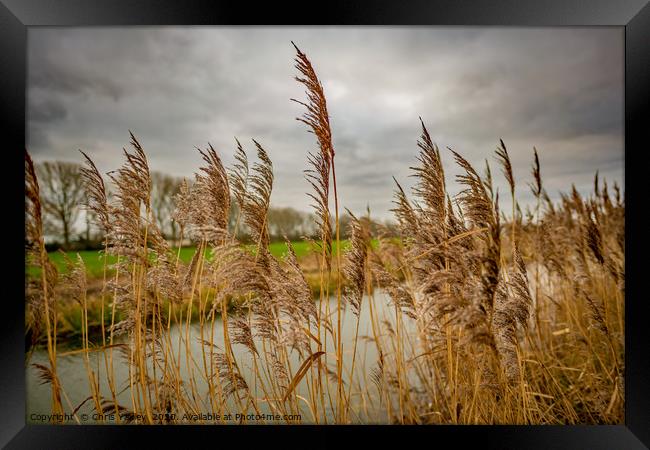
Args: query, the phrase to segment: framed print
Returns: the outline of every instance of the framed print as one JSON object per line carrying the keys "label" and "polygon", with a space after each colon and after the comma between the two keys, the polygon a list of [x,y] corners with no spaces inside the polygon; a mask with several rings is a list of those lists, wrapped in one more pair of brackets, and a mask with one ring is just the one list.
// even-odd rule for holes
{"label": "framed print", "polygon": [[[2,345],[3,444],[10,448],[114,448],[136,437],[145,425],[152,445],[176,437],[190,443],[199,435],[245,439],[256,434],[291,440],[352,433],[433,439],[498,448],[643,448],[649,444],[647,335],[641,285],[644,253],[642,161],[648,103],[650,7],[644,2],[484,2],[336,3],[319,7],[319,15],[300,14],[302,5],[268,5],[259,9],[222,3],[27,1],[2,0],[1,19],[3,129],[7,138],[7,286]],[[13,194],[22,181],[24,196]],[[22,247],[12,236],[25,235]],[[11,263],[22,254],[25,265]]]}

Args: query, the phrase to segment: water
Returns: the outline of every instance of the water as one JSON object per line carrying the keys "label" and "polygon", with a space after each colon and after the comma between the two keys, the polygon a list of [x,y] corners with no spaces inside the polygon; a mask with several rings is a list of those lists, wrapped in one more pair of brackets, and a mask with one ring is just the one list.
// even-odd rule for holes
{"label": "water", "polygon": [[[359,322],[357,349],[354,367],[352,395],[350,399],[352,422],[381,423],[386,421],[386,411],[380,401],[377,388],[370,379],[372,370],[377,365],[378,353],[374,340],[370,312],[370,297],[364,297]],[[181,366],[181,375],[184,381],[183,387],[188,396],[192,396],[191,387],[187,382],[190,369],[194,371],[195,389],[203,413],[214,412],[206,395],[208,388],[203,375],[203,358],[198,324],[191,327],[190,352],[196,365],[190,364],[188,369],[184,339],[185,327],[171,326],[170,335],[177,359],[180,348]],[[87,399],[91,392],[85,360],[81,352],[57,357],[57,370],[64,394],[62,399],[65,411],[69,413]],[[43,385],[36,369],[30,365],[26,372],[26,423],[47,423],[51,412],[51,389],[48,383]],[[342,339],[343,343],[345,391],[349,391],[350,368],[352,364],[357,319],[349,308],[342,315]],[[385,338],[390,328],[395,328],[395,307],[389,304],[387,295],[379,291],[374,292],[372,303],[377,321],[376,325],[379,334]],[[113,350],[113,364],[119,404],[131,409],[132,401],[129,387],[129,372],[127,362],[118,350]],[[253,360],[248,350],[240,345],[233,345],[233,351],[241,372],[249,387],[259,400],[264,396],[260,388],[255,390],[256,383],[253,374]],[[89,357],[90,365],[100,383],[100,392],[107,398],[111,397],[103,352],[92,352]],[[67,417],[68,422],[94,423],[98,418],[91,399],[77,409],[76,417]],[[329,369],[336,374],[335,344],[328,334],[326,362]],[[214,343],[223,350],[223,323],[219,317],[214,324]],[[302,423],[313,423],[314,419],[306,401],[299,401]],[[41,349],[35,351],[30,362],[48,365],[47,352]],[[293,373],[297,371],[302,361],[295,350],[288,355]],[[329,302],[332,324],[336,327],[336,299],[332,298]],[[301,397],[307,399],[309,395],[304,378],[296,392]],[[274,414],[266,402],[259,402],[261,414]],[[332,396],[336,397],[336,383],[330,381]],[[205,338],[209,338],[209,324],[203,329]],[[256,340],[256,345],[261,355],[261,342]],[[239,423],[234,417],[226,423]],[[187,422],[196,423],[196,418],[188,418]],[[58,353],[63,353],[68,349],[60,349]],[[265,366],[259,358],[257,363]],[[204,352],[209,358],[209,349]],[[406,330],[412,325],[406,323]],[[249,407],[249,413],[255,412]],[[333,418],[329,410],[328,417]],[[214,423],[208,420],[202,423]]]}

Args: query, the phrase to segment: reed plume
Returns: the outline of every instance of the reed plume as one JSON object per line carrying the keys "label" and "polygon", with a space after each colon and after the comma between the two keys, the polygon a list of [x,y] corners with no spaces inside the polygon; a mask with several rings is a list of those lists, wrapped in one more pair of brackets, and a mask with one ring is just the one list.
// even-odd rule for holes
{"label": "reed plume", "polygon": [[519,361],[517,355],[517,347],[516,326],[526,327],[532,303],[525,264],[519,250],[515,246],[513,266],[510,270],[508,280],[502,278],[497,292],[492,319],[492,330],[495,337],[495,341],[508,381],[514,382],[520,379]]}
{"label": "reed plume", "polygon": [[273,168],[272,163],[266,151],[257,141],[253,140],[257,150],[257,154],[259,162],[254,163],[249,179],[249,188],[247,192],[246,200],[243,205],[243,210],[245,222],[249,228],[251,236],[256,243],[258,248],[258,253],[260,258],[266,258],[268,253],[269,238],[267,218],[273,184]]}
{"label": "reed plume", "polygon": [[237,149],[235,155],[235,164],[229,172],[229,179],[230,185],[237,207],[237,217],[233,233],[236,238],[238,230],[242,212],[244,209],[247,197],[249,178],[250,173],[247,155],[239,141],[235,138],[237,145]]}
{"label": "reed plume", "polygon": [[223,165],[221,159],[212,145],[208,144],[208,148],[204,150],[198,149],[205,164],[195,176],[195,181],[191,188],[186,184],[182,187],[178,197],[176,217],[180,218],[182,226],[187,229],[190,236],[197,242],[205,241],[214,246],[220,245],[228,236],[228,221],[231,201],[229,184],[226,170]]}
{"label": "reed plume", "polygon": [[425,212],[430,222],[446,223],[446,192],[444,171],[438,148],[432,141],[428,131],[422,119],[420,118],[422,133],[420,139],[417,144],[420,149],[417,159],[420,163],[420,167],[410,167],[414,172],[413,176],[417,177],[417,183],[413,193],[420,198],[426,206]]}
{"label": "reed plume", "polygon": [[307,125],[310,132],[315,135],[320,149],[316,154],[309,152],[308,157],[308,163],[312,168],[305,170],[307,180],[315,192],[307,194],[316,202],[312,205],[316,212],[318,225],[321,232],[321,241],[328,270],[331,268],[332,246],[332,233],[331,216],[329,208],[330,173],[333,166],[334,151],[331,134],[327,105],[322,85],[315,72],[311,63],[305,54],[292,42],[297,54],[295,61],[295,68],[303,75],[294,78],[306,87],[307,103],[294,99],[291,100],[305,107],[307,111],[296,119]]}
{"label": "reed plume", "polygon": [[60,383],[57,374],[57,304],[54,290],[57,280],[58,274],[56,269],[47,256],[43,234],[43,224],[39,185],[34,165],[29,153],[25,149],[25,153],[26,239],[26,261],[40,270],[40,282],[28,281],[26,297],[27,309],[27,330],[31,335],[30,348],[34,347],[41,335],[43,321],[45,326],[49,367],[43,366],[42,375],[48,374],[43,378],[50,383],[52,396],[52,413],[57,414],[63,414]]}
{"label": "reed plume", "polygon": [[465,216],[475,228],[487,229],[487,233],[480,235],[485,243],[485,249],[482,263],[483,263],[482,279],[484,298],[487,310],[491,310],[494,303],[494,296],[499,278],[501,251],[501,230],[498,209],[498,191],[493,202],[485,186],[484,182],[469,163],[461,156],[452,150],[455,160],[466,173],[457,176],[458,181],[466,187],[458,194]]}
{"label": "reed plume", "polygon": [[309,352],[309,336],[305,329],[309,330],[311,324],[317,321],[317,310],[312,297],[311,291],[297,258],[291,242],[285,238],[287,253],[284,259],[284,263],[282,267],[275,258],[271,258],[271,274],[268,279],[274,301],[277,302],[278,310],[287,320],[287,324],[283,332],[284,343],[288,344],[299,352],[301,356]]}
{"label": "reed plume", "polygon": [[530,189],[534,196],[538,199],[542,197],[543,193],[542,179],[541,175],[539,157],[536,149],[534,146],[534,162],[532,170],[532,175],[534,182],[529,184]]}
{"label": "reed plume", "polygon": [[29,154],[25,150],[25,194],[26,198],[25,211],[25,235],[26,263],[35,267],[42,273],[39,279],[27,279],[26,303],[27,307],[27,333],[30,337],[29,344],[31,349],[42,335],[45,319],[45,302],[51,309],[54,298],[54,289],[57,282],[58,273],[55,266],[50,262],[49,258],[43,256],[45,246],[43,236],[43,224],[39,185],[33,163]]}
{"label": "reed plume", "polygon": [[350,246],[345,256],[343,271],[347,283],[344,289],[344,298],[347,303],[351,305],[354,314],[359,316],[361,309],[361,304],[366,283],[366,265],[368,250],[370,243],[370,234],[368,224],[363,219],[359,219],[348,210],[347,211],[351,218],[350,225]]}
{"label": "reed plume", "polygon": [[511,231],[511,239],[513,248],[514,250],[517,219],[516,216],[516,209],[517,203],[515,195],[515,181],[513,173],[512,164],[503,140],[500,139],[500,144],[496,152],[498,161],[502,166],[502,171],[508,183],[510,190],[512,204]]}
{"label": "reed plume", "polygon": [[513,173],[512,164],[505,145],[503,141],[504,140],[500,140],[500,144],[496,151],[498,161],[502,166],[502,171],[508,183],[512,197],[514,203],[515,183]]}
{"label": "reed plume", "polygon": [[108,200],[105,184],[102,176],[94,163],[87,154],[79,150],[84,158],[86,166],[81,168],[81,172],[86,192],[86,196],[87,202],[85,206],[87,211],[94,213],[96,222],[106,234],[110,228]]}
{"label": "reed plume", "polygon": [[150,211],[150,200],[151,182],[147,159],[143,149],[132,133],[130,133],[134,153],[130,153],[124,148],[123,153],[125,161],[122,167],[117,170],[108,173],[116,188],[115,202],[108,207],[109,215],[113,218],[107,237],[109,244],[109,251],[114,254],[129,257],[132,261],[146,265],[143,242],[142,229],[145,225],[146,219],[141,218],[141,206],[148,212]]}
{"label": "reed plume", "polygon": [[235,138],[237,145],[237,149],[235,155],[236,164],[234,165],[233,169],[229,171],[229,177],[231,189],[240,209],[243,209],[246,198],[248,187],[249,171],[249,167],[247,155],[239,141]]}
{"label": "reed plume", "polygon": [[297,81],[306,87],[307,103],[294,100],[305,107],[307,111],[298,120],[306,124],[311,132],[316,136],[320,151],[315,155],[310,154],[308,161],[313,168],[311,172],[307,172],[307,177],[316,194],[309,194],[315,201],[315,207],[321,232],[322,257],[327,268],[328,279],[331,271],[332,243],[332,234],[330,222],[329,199],[329,176],[331,171],[335,207],[334,214],[336,229],[337,263],[336,267],[337,327],[336,337],[337,371],[337,400],[339,421],[343,421],[346,410],[343,404],[344,400],[343,385],[343,353],[341,331],[342,318],[341,313],[342,306],[341,289],[341,263],[339,209],[335,166],[334,161],[335,152],[332,142],[332,136],[326,100],[322,86],[311,63],[305,54],[292,42],[297,54],[295,61],[295,66],[302,76],[295,77]]}
{"label": "reed plume", "polygon": [[246,299],[253,304],[265,304],[269,302],[270,291],[267,280],[261,268],[253,255],[237,243],[226,243],[212,249],[212,262],[206,267],[211,271],[205,275],[217,292],[213,300],[213,310],[219,308],[223,300],[227,299],[240,300]]}

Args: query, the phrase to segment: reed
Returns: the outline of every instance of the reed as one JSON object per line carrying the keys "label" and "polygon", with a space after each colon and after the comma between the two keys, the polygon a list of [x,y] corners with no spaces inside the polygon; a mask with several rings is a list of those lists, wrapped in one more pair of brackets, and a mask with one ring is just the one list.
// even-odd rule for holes
{"label": "reed", "polygon": [[[103,414],[99,420],[144,424],[187,423],[249,423],[541,424],[622,423],[624,407],[624,196],[616,183],[610,196],[608,183],[595,175],[594,190],[586,199],[574,187],[554,203],[544,188],[538,151],[534,148],[531,185],[536,207],[525,216],[518,205],[514,170],[505,144],[500,140],[495,154],[510,192],[512,208],[508,215],[501,213],[489,162],[481,176],[472,163],[452,149],[441,153],[422,120],[412,173],[416,183],[409,192],[395,179],[394,214],[398,230],[396,235],[381,229],[373,233],[369,216],[351,216],[349,247],[341,250],[339,208],[330,120],[323,87],[307,55],[295,46],[297,79],[306,89],[305,113],[298,118],[316,138],[318,151],[307,154],[306,175],[321,240],[317,245],[318,299],[314,302],[303,259],[298,258],[289,240],[284,258],[269,252],[268,214],[274,182],[273,163],[263,144],[252,139],[254,161],[236,138],[235,166],[225,168],[220,151],[210,145],[198,150],[203,164],[177,194],[174,219],[197,248],[190,262],[181,261],[157,226],[150,208],[151,172],[144,148],[132,133],[122,166],[107,175],[116,195],[109,200],[105,180],[89,156],[83,152],[87,207],[105,234],[103,287],[97,299],[89,298],[83,259],[70,260],[66,276],[59,276],[45,253],[38,182],[29,153],[25,153],[27,258],[40,277],[29,280],[26,293],[26,324],[31,347],[46,343],[47,363],[31,366],[51,388],[52,413],[91,411]],[[81,347],[65,354],[81,354],[88,380],[88,396],[76,405],[71,402],[58,375],[57,325],[69,307],[81,311]],[[450,197],[443,162],[446,157],[458,165],[460,194]],[[101,342],[89,338],[90,305],[101,304]],[[253,252],[239,240],[238,230],[244,226],[256,242]],[[232,198],[239,210],[234,230],[227,228]],[[117,364],[128,367],[126,380],[119,380]],[[76,300],[72,306],[63,306],[63,295]],[[370,332],[361,331],[361,321],[368,321]],[[343,339],[347,326],[353,338]]]}

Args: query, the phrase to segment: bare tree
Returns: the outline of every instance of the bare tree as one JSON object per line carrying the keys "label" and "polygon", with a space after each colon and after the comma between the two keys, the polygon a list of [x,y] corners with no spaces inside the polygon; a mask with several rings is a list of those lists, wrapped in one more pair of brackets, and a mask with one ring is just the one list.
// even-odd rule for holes
{"label": "bare tree", "polygon": [[303,212],[298,211],[290,207],[284,207],[282,208],[270,208],[268,214],[268,223],[271,236],[273,240],[282,240],[284,235],[291,239],[299,239],[303,234],[307,234],[308,230],[309,215]]}
{"label": "bare tree", "polygon": [[51,230],[63,238],[64,249],[69,249],[74,227],[80,212],[84,193],[82,183],[80,168],[78,164],[56,161],[38,164],[37,170],[41,186],[41,194],[44,211]]}
{"label": "bare tree", "polygon": [[175,207],[174,200],[174,196],[178,193],[183,179],[154,171],[151,175],[152,181],[151,204],[154,217],[159,227],[165,236],[169,237],[174,242],[176,241],[178,225],[172,218]]}

